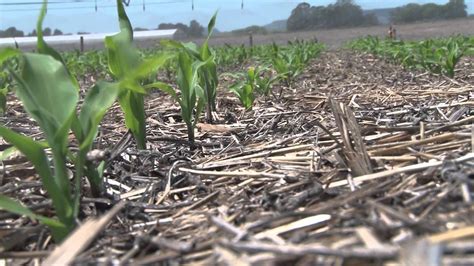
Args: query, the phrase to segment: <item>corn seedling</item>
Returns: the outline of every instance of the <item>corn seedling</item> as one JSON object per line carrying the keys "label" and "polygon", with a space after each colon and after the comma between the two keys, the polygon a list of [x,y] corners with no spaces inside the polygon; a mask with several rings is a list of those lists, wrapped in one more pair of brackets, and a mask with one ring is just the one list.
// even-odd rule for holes
{"label": "corn seedling", "polygon": [[362,50],[382,57],[394,63],[399,63],[408,68],[417,68],[424,69],[433,73],[443,74],[452,78],[455,74],[455,68],[457,64],[463,56],[469,53],[472,48],[472,38],[458,37],[453,37],[445,39],[432,39],[416,42],[408,42],[388,40],[380,40],[375,37],[368,37],[351,42],[348,46],[355,50]]}
{"label": "corn seedling", "polygon": [[255,68],[251,67],[247,70],[246,76],[246,80],[242,82],[238,82],[234,84],[230,87],[230,89],[239,99],[241,103],[244,107],[246,110],[250,110],[252,108],[255,98],[254,93],[256,85],[256,73]]}
{"label": "corn seedling", "polygon": [[[0,63],[9,58],[16,56],[20,57],[20,73],[10,70],[18,85],[15,91],[25,110],[39,125],[45,137],[45,142],[36,141],[31,138],[17,133],[4,126],[0,126],[0,135],[28,158],[32,163],[51,199],[56,212],[57,219],[36,215],[19,203],[4,196],[0,196],[0,208],[21,215],[38,220],[49,227],[56,241],[62,241],[76,225],[76,221],[79,210],[79,201],[81,189],[81,180],[85,172],[95,190],[100,190],[101,167],[96,167],[85,159],[97,134],[98,126],[106,111],[116,99],[118,92],[113,83],[99,82],[89,90],[80,109],[79,115],[76,111],[79,98],[77,83],[66,67],[60,55],[46,44],[42,39],[41,27],[46,7],[45,1],[38,22],[38,50],[43,54],[24,53],[11,49],[5,49],[0,52]],[[79,144],[79,151],[69,150],[69,130],[72,130]],[[68,160],[74,164],[75,168],[74,184],[72,187],[69,179]],[[51,166],[45,151],[48,147],[51,151],[53,161]]]}
{"label": "corn seedling", "polygon": [[200,68],[206,65],[209,62],[203,62],[193,59],[186,50],[180,50],[178,54],[177,85],[180,92],[179,96],[176,92],[170,85],[159,82],[147,85],[146,88],[158,88],[172,96],[179,104],[181,108],[181,116],[187,127],[188,139],[192,147],[194,147],[195,138],[194,131],[200,115],[205,105],[205,97],[203,88],[199,85],[199,77],[198,73]]}
{"label": "corn seedling", "polygon": [[237,82],[230,87],[231,91],[236,94],[243,106],[248,110],[252,108],[255,97],[255,92],[259,93],[266,96],[270,93],[273,83],[279,79],[279,76],[271,76],[269,68],[250,67],[245,74],[239,74],[237,75],[227,74],[234,77],[238,79],[239,78],[244,77],[244,81]]}
{"label": "corn seedling", "polygon": [[[8,59],[5,59],[5,62],[1,63],[0,64],[0,114],[2,114],[7,111],[6,110],[7,100],[7,96],[13,85],[13,80],[7,68],[7,66],[11,69],[17,69],[18,67],[18,62],[17,58],[13,57],[12,57]],[[16,54],[16,51],[12,49],[5,49],[11,51],[7,53],[13,54]],[[5,58],[10,57],[6,52],[5,57]],[[0,61],[4,61],[2,60],[0,59]]]}
{"label": "corn seedling", "polygon": [[304,69],[309,60],[315,57],[322,51],[323,47],[321,44],[301,41],[297,41],[295,42],[289,42],[289,45],[283,49],[275,44],[272,45],[273,51],[271,59],[271,63],[274,69],[286,84],[286,86],[291,87],[294,80]]}
{"label": "corn seedling", "polygon": [[107,51],[109,68],[114,78],[118,80],[120,89],[119,98],[119,102],[125,117],[125,123],[132,133],[137,143],[138,149],[146,149],[146,126],[145,121],[144,98],[146,91],[140,82],[152,73],[157,71],[157,69],[163,66],[170,56],[166,54],[160,54],[145,60],[142,59],[138,51],[133,45],[133,32],[132,27],[125,11],[121,0],[117,0],[117,10],[119,18],[120,30],[118,34],[104,38]]}
{"label": "corn seedling", "polygon": [[9,91],[10,83],[8,80],[10,76],[7,71],[0,71],[0,114],[3,114],[6,110],[7,99],[7,95]]}
{"label": "corn seedling", "polygon": [[215,53],[209,46],[209,40],[215,25],[217,15],[217,11],[213,16],[208,24],[208,34],[204,43],[199,47],[193,43],[182,43],[168,40],[161,43],[164,45],[173,47],[186,52],[191,57],[194,59],[195,63],[201,65],[198,69],[198,82],[204,93],[203,96],[206,108],[206,119],[208,122],[212,122],[212,112],[216,110],[216,100],[218,81],[216,58]]}

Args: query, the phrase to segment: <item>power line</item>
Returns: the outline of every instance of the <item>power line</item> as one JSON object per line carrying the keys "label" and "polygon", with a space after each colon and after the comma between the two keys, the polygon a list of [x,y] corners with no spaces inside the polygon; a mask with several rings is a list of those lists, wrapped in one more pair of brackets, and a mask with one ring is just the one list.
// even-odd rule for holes
{"label": "power line", "polygon": [[[92,7],[88,6],[70,6],[66,7],[48,7],[48,10],[65,10],[84,9],[89,9]],[[145,4],[150,5],[158,5],[184,3],[189,1],[187,0],[177,0],[173,1],[168,1],[152,2],[148,2]],[[18,8],[16,9],[3,9],[2,12],[21,12],[36,11],[39,9],[27,8]],[[101,8],[116,8],[116,4],[105,5],[101,5],[95,4],[95,7],[96,11]],[[139,6],[143,6],[143,10],[144,8],[145,2],[144,1],[140,4],[141,3],[134,4],[130,4],[127,6],[132,7]],[[93,0],[90,2],[95,1]]]}
{"label": "power line", "polygon": [[[12,6],[31,5],[41,5],[44,3],[41,1],[36,1],[32,2],[12,2],[0,3],[0,5],[7,6]],[[53,4],[72,4],[83,3],[92,2],[95,0],[82,0],[78,1],[48,1],[48,5]]]}
{"label": "power line", "polygon": [[[67,7],[48,7],[48,10],[63,10],[84,9],[88,9],[92,7],[88,6],[68,6],[71,4],[85,4],[94,3],[94,8],[97,13],[99,8],[112,8],[116,7],[115,1],[107,0],[85,0],[63,1],[56,1],[48,2],[48,5],[68,5]],[[191,2],[191,9],[194,10],[195,6],[194,0],[178,0],[158,1],[144,2],[147,0],[142,0],[142,3],[138,3],[138,1],[134,1],[132,4],[132,0],[122,0],[126,6],[130,6],[133,7],[138,6],[142,6],[143,11],[147,11],[145,7],[147,5],[176,4]],[[14,2],[0,3],[0,6],[10,7],[17,6],[26,6],[41,5],[44,3],[41,1],[30,1],[26,2]],[[40,8],[28,8],[24,8],[2,9],[2,12],[21,12],[36,11]],[[271,0],[264,0],[259,2],[277,4],[294,2],[293,1]],[[240,8],[244,10],[244,0],[241,0]],[[99,1],[104,3],[103,5],[98,4]],[[104,2],[110,2],[110,4],[105,4]]]}

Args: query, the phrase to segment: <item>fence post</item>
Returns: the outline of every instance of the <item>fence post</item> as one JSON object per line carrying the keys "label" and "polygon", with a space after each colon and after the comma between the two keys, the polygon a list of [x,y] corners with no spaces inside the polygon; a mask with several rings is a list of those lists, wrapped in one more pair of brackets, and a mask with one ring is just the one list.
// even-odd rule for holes
{"label": "fence post", "polygon": [[251,31],[249,34],[249,39],[250,53],[252,57],[253,55],[253,36]]}
{"label": "fence post", "polygon": [[83,53],[84,51],[84,40],[83,36],[80,36],[80,52]]}

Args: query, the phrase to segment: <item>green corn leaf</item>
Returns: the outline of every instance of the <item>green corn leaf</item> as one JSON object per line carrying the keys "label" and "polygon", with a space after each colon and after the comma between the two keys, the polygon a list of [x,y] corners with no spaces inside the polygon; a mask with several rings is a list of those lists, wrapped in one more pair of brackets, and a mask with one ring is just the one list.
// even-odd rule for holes
{"label": "green corn leaf", "polygon": [[132,26],[128,17],[126,13],[123,5],[122,0],[117,0],[116,3],[117,3],[117,7],[119,19],[119,23],[121,31],[121,33],[126,33],[130,41],[133,40],[133,31]]}
{"label": "green corn leaf", "polygon": [[180,42],[174,40],[168,39],[164,39],[160,41],[160,45],[166,48],[169,48],[180,49],[184,48],[183,44]]}
{"label": "green corn leaf", "polygon": [[110,71],[115,77],[120,79],[125,77],[129,73],[133,72],[138,66],[140,62],[140,55],[133,45],[133,32],[131,24],[127,16],[121,0],[117,0],[117,10],[119,18],[120,32],[112,36],[107,36],[105,39],[105,45],[107,49],[108,59]]}
{"label": "green corn leaf", "polygon": [[238,82],[230,87],[230,89],[239,99],[242,105],[248,110],[252,108],[254,100],[255,100],[253,92],[254,88],[252,84],[242,82]]}
{"label": "green corn leaf", "polygon": [[23,54],[23,67],[21,76],[14,74],[19,84],[16,93],[23,103],[25,109],[38,123],[44,132],[48,141],[52,148],[57,147],[61,150],[67,146],[68,132],[76,106],[78,99],[78,93],[67,72],[63,64],[48,55],[32,54]]}
{"label": "green corn leaf", "polygon": [[7,97],[8,92],[8,88],[1,88],[0,91],[0,114],[2,114],[6,111]]}
{"label": "green corn leaf", "polygon": [[[198,61],[193,61],[186,51],[181,51],[178,56],[178,69],[177,84],[182,94],[178,98],[178,102],[181,107],[182,120],[186,123],[188,132],[188,139],[192,144],[194,141],[194,127],[200,114],[204,105],[202,96],[203,94],[202,89],[199,85],[198,80],[198,72],[201,67],[206,64],[206,62]],[[196,111],[194,115],[192,111]]]}
{"label": "green corn leaf", "polygon": [[107,49],[108,61],[109,69],[115,78],[120,79],[124,78],[129,73],[131,73],[136,70],[140,63],[138,51],[135,50],[129,38],[128,33],[124,32],[121,32],[113,36],[107,36],[105,39],[105,45]]}
{"label": "green corn leaf", "polygon": [[255,74],[256,76],[256,71],[259,71],[255,69],[257,68],[251,67],[250,67],[247,72],[247,75],[248,81],[252,83],[255,82],[256,79]]}
{"label": "green corn leaf", "polygon": [[206,98],[204,90],[198,85],[195,87],[196,93],[197,97],[198,95],[197,103],[195,109],[194,119],[193,122],[193,128],[194,128],[199,120],[199,117],[203,110],[206,104],[205,100]]}
{"label": "green corn leaf", "polygon": [[[84,170],[91,185],[92,192],[94,196],[99,196],[102,186],[102,169],[97,168],[92,162],[87,162],[85,158],[92,147],[94,139],[96,138],[98,131],[98,127],[106,112],[113,104],[117,98],[119,91],[116,83],[110,83],[102,81],[93,86],[88,92],[81,107],[81,111],[78,117],[76,117],[72,126],[74,132],[79,142],[79,150],[78,154],[74,160],[76,165],[76,189],[80,189],[80,179]],[[79,207],[79,199],[76,194],[75,202],[75,206]]]}
{"label": "green corn leaf", "polygon": [[177,41],[171,40],[163,40],[159,43],[164,47],[182,50],[184,50],[190,54],[188,55],[190,55],[195,58],[201,60],[201,55],[199,47],[194,43],[191,42],[183,43]]}
{"label": "green corn leaf", "polygon": [[119,102],[125,116],[125,123],[132,133],[137,142],[138,149],[146,149],[146,132],[144,102],[144,95],[130,91],[123,91],[119,96]]}
{"label": "green corn leaf", "polygon": [[212,17],[208,24],[208,39],[209,37],[212,33],[215,26],[217,14],[218,14],[218,11],[216,11]]}
{"label": "green corn leaf", "polygon": [[[43,31],[42,26],[44,18],[46,14],[47,4],[47,0],[43,0],[42,8],[41,8],[39,17],[37,23],[36,29],[37,33],[37,48],[39,53],[49,55],[56,59],[56,60],[60,62],[66,67],[66,64],[60,53],[59,53],[51,47],[47,45],[47,44],[44,40],[43,35]],[[68,73],[73,84],[75,89],[79,91],[79,85],[77,81],[74,76],[74,74],[73,76],[67,67],[66,69],[67,73]]]}
{"label": "green corn leaf", "polygon": [[119,90],[116,88],[117,84],[102,81],[94,85],[87,93],[79,115],[79,121],[84,134],[84,138],[81,142],[80,147],[81,150],[89,150],[98,132],[98,127],[106,112],[113,104],[117,98]]}
{"label": "green corn leaf", "polygon": [[[24,54],[22,72],[20,76],[15,73],[12,73],[18,83],[16,93],[22,102],[27,113],[34,118],[41,128],[52,151],[54,163],[54,182],[57,186],[52,186],[48,185],[47,189],[49,193],[63,194],[61,198],[53,201],[58,212],[58,216],[62,222],[72,227],[74,223],[72,219],[73,215],[68,211],[72,208],[72,203],[70,187],[66,163],[69,130],[75,114],[76,105],[78,98],[78,93],[72,81],[63,64],[52,57],[48,55],[38,54]],[[8,140],[28,157],[28,154],[21,149],[18,142],[14,143],[16,138]],[[47,161],[42,160],[36,163],[35,168],[43,164],[48,165]],[[51,178],[51,174],[45,172],[40,176],[47,179]],[[37,158],[33,157],[28,159],[34,162]]]}
{"label": "green corn leaf", "polygon": [[161,82],[153,82],[155,83],[148,84],[144,86],[145,90],[146,88],[147,90],[156,88],[172,96],[173,99],[177,100],[179,99],[177,95],[175,90],[169,85],[165,83]]}
{"label": "green corn leaf", "polygon": [[43,35],[43,30],[42,26],[44,18],[45,18],[47,6],[47,0],[43,0],[43,2],[39,17],[37,23],[36,29],[37,33],[37,48],[39,53],[50,55],[60,62],[64,64],[65,65],[64,61],[60,54],[52,48],[49,46],[47,44],[44,40]]}
{"label": "green corn leaf", "polygon": [[16,152],[19,150],[14,146],[13,146],[11,147],[10,147],[4,150],[0,153],[0,161],[3,161],[7,159]]}
{"label": "green corn leaf", "polygon": [[105,41],[105,45],[107,49],[109,68],[114,77],[119,80],[119,103],[124,113],[126,126],[130,129],[136,140],[139,149],[146,149],[145,129],[146,127],[145,122],[144,99],[145,89],[141,83],[141,79],[146,78],[159,68],[166,65],[167,60],[172,56],[165,54],[155,56],[145,61],[141,60],[140,53],[133,45],[133,31],[129,20],[126,14],[121,0],[117,0],[117,11],[119,16],[120,32],[115,35],[106,37]]}
{"label": "green corn leaf", "polygon": [[253,90],[253,86],[250,84],[242,84],[244,85],[239,85],[233,86],[230,88],[232,92],[234,92],[237,96],[242,104],[247,110],[251,109],[255,98],[254,99]]}
{"label": "green corn leaf", "polygon": [[22,53],[18,50],[13,48],[8,47],[0,50],[0,65],[5,61],[8,59],[21,54]]}
{"label": "green corn leaf", "polygon": [[57,220],[46,217],[39,215],[37,215],[27,208],[18,202],[12,199],[2,195],[0,195],[0,208],[9,212],[14,213],[18,215],[25,216],[33,220],[39,220],[41,223],[46,225],[50,229],[55,240],[59,242],[63,240],[68,234],[68,230],[66,226]]}
{"label": "green corn leaf", "polygon": [[194,106],[196,97],[194,88],[196,80],[196,78],[193,74],[193,70],[191,58],[185,53],[181,52],[178,59],[179,60],[179,64],[177,82],[181,92],[180,99],[180,104],[182,109],[182,113],[183,119],[187,124],[191,123],[192,115],[192,110]]}
{"label": "green corn leaf", "polygon": [[157,73],[155,72],[162,67],[164,67],[168,60],[169,60],[175,56],[172,54],[161,53],[163,54],[156,55],[150,58],[143,61],[131,75],[134,79],[142,79],[148,76],[153,73]]}
{"label": "green corn leaf", "polygon": [[28,137],[17,133],[3,126],[0,126],[0,135],[9,143],[13,145],[31,161],[36,171],[40,176],[43,184],[52,200],[60,221],[73,223],[72,214],[73,212],[71,199],[65,195],[60,187],[54,179],[51,169],[50,169],[48,160],[44,151],[44,146]]}

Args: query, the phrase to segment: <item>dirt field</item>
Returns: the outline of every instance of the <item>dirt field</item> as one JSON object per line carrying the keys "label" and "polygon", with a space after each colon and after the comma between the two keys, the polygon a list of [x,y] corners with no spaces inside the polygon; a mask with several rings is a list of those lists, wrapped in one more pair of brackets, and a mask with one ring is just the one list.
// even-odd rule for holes
{"label": "dirt field", "polygon": [[[458,64],[454,78],[404,68],[368,54],[339,49],[326,51],[312,60],[292,84],[276,83],[271,95],[259,96],[251,110],[245,110],[229,90],[232,80],[227,76],[220,76],[214,124],[198,123],[196,131],[196,144],[190,146],[178,103],[160,91],[146,96],[147,150],[138,150],[126,126],[118,103],[111,108],[102,122],[94,147],[104,152],[104,192],[96,196],[86,181],[81,189],[78,229],[59,245],[54,242],[47,228],[34,220],[0,210],[0,265],[327,265],[474,265],[474,259],[474,92],[474,58],[465,56]],[[25,156],[16,153],[2,160],[0,170],[0,194],[15,198],[37,214],[54,217],[53,205],[32,165]],[[254,43],[283,42],[296,38],[316,38],[334,48],[349,40],[369,33],[383,36],[386,27],[365,28],[254,36]],[[456,21],[397,26],[402,38],[416,39],[461,33],[474,35],[474,20]],[[42,134],[36,123],[26,114],[20,102],[10,95],[6,111],[0,122],[14,131],[40,139]],[[214,38],[214,44],[238,43],[247,37]],[[95,79],[92,75],[80,82],[84,90]],[[68,147],[75,151],[78,145],[72,133]],[[11,146],[0,139],[1,152]]]}
{"label": "dirt field", "polygon": [[[372,27],[363,27],[347,29],[320,30],[289,33],[277,33],[262,35],[253,35],[253,44],[268,44],[274,42],[278,44],[282,44],[286,43],[290,40],[300,39],[311,40],[317,39],[321,42],[325,43],[330,49],[336,48],[353,39],[369,35],[385,36],[388,29],[387,26],[376,26]],[[395,25],[400,39],[417,39],[442,37],[459,34],[468,35],[474,35],[474,19],[462,19],[458,20],[454,20],[435,22],[420,23],[403,25]],[[244,44],[249,45],[249,36],[246,35],[242,36],[214,36],[211,40],[211,45],[219,45],[230,44],[237,45]],[[136,44],[142,48],[149,48],[158,45],[159,39],[149,39],[140,41]],[[67,45],[55,44],[51,46],[61,51],[74,50],[79,49],[79,43],[72,45]],[[85,42],[85,50],[103,49],[103,45],[98,44],[92,45]],[[22,50],[29,51],[35,49],[34,45],[30,46],[21,46]],[[204,39],[188,39],[200,44]]]}
{"label": "dirt field", "polygon": [[[314,60],[291,88],[276,86],[275,91],[283,90],[282,97],[259,98],[252,111],[246,112],[227,90],[228,82],[222,79],[218,102],[218,125],[199,124],[197,135],[198,150],[190,150],[185,142],[186,128],[180,120],[179,107],[167,96],[157,92],[147,99],[147,132],[150,149],[138,151],[123,125],[123,118],[117,105],[110,111],[101,128],[98,147],[110,150],[111,158],[107,160],[106,185],[110,195],[93,199],[87,193],[81,200],[81,217],[102,216],[101,220],[91,221],[61,247],[75,255],[69,257],[75,264],[170,265],[186,264],[207,265],[378,265],[402,263],[406,265],[423,265],[418,260],[426,250],[444,265],[472,265],[474,251],[472,237],[474,218],[472,201],[473,155],[472,151],[473,91],[473,58],[465,58],[459,65],[455,80],[422,72],[412,72],[368,55],[339,50],[326,52]],[[4,237],[0,243],[0,256],[15,264],[38,264],[41,258],[49,257],[49,262],[61,261],[62,249],[55,250],[44,227],[10,213],[0,212],[0,229]],[[25,158],[3,161],[0,193],[16,197],[38,213],[50,213],[51,205]],[[1,122],[24,134],[39,136],[39,132],[18,103],[12,102]],[[91,244],[78,245],[84,237],[97,237]]]}
{"label": "dirt field", "polygon": [[[290,33],[279,33],[263,35],[254,35],[253,40],[255,44],[266,44],[274,42],[281,44],[285,43],[289,40],[300,39],[304,39],[308,40],[317,38],[321,42],[325,43],[331,48],[336,48],[353,39],[369,35],[374,35],[382,37],[386,36],[388,26],[375,26],[373,27],[365,27],[346,29],[320,30],[314,31],[309,31]],[[408,40],[440,37],[444,37],[458,34],[469,35],[474,35],[474,19],[461,19],[446,21],[421,23],[401,25],[395,25],[399,39],[410,39]],[[233,37],[213,37],[210,44],[221,45],[226,43],[233,44],[249,44],[249,36],[237,36]]]}

